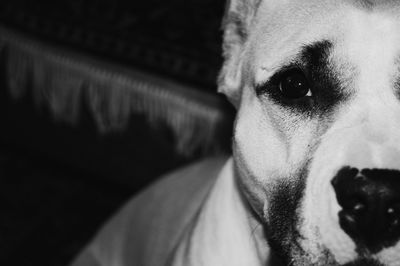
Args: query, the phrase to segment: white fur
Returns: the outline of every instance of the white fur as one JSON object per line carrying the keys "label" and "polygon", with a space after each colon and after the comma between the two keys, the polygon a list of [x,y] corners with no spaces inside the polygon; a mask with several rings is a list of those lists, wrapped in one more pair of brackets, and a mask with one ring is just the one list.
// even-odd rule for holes
{"label": "white fur", "polygon": [[[326,132],[321,136],[319,131],[325,122],[305,119],[265,99],[256,96],[252,87],[244,85],[242,93],[242,102],[239,110],[235,138],[238,164],[247,169],[241,171],[244,179],[256,179],[246,184],[262,184],[266,195],[280,177],[290,175],[297,167],[301,166],[310,151],[310,146],[319,141],[311,164],[301,211],[302,223],[299,227],[303,237],[302,248],[307,251],[309,263],[318,263],[321,259],[323,248],[328,248],[338,263],[346,263],[356,259],[355,245],[352,240],[339,226],[338,213],[341,208],[336,201],[336,196],[330,181],[341,167],[349,165],[361,168],[381,168],[400,169],[400,125],[399,121],[400,105],[394,90],[394,79],[398,74],[398,61],[400,42],[399,19],[393,15],[393,9],[377,8],[375,12],[337,1],[286,1],[278,5],[271,5],[266,0],[261,6],[258,14],[256,27],[250,37],[246,55],[252,66],[247,68],[247,80],[260,84],[267,80],[282,66],[293,60],[303,45],[323,40],[330,40],[334,45],[330,60],[332,67],[341,79],[343,91],[353,94],[350,100],[342,104]],[[385,260],[388,265],[396,265],[391,258],[395,252],[384,251],[388,256]],[[264,209],[268,209],[268,196],[263,195],[258,198],[264,202]]]}

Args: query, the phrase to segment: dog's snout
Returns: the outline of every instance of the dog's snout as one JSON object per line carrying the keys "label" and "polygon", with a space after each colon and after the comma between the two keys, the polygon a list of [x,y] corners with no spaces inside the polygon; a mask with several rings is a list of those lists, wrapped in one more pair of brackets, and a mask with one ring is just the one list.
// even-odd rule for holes
{"label": "dog's snout", "polygon": [[400,171],[396,170],[378,169],[364,169],[360,170],[356,168],[344,167],[339,171],[332,181],[338,202],[342,208],[339,214],[339,221],[342,228],[355,242],[361,250],[366,250],[369,252],[375,253],[386,247],[394,245],[400,239]]}

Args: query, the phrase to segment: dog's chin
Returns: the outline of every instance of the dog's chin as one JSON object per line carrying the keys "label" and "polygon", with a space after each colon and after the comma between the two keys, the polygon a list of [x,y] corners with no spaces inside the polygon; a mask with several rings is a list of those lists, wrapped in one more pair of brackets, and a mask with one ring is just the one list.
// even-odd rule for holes
{"label": "dog's chin", "polygon": [[[281,266],[305,266],[303,265],[312,266],[342,266],[339,264],[330,257],[326,257],[323,255],[317,260],[311,260],[309,256],[306,254],[303,255],[287,256],[276,255],[276,257],[272,256],[273,258],[266,264],[268,265]],[[342,265],[345,266],[350,266],[354,264],[350,264],[348,265]],[[355,264],[354,266],[358,266],[359,264]],[[274,261],[274,264],[269,263]]]}
{"label": "dog's chin", "polygon": [[286,238],[286,241],[281,241],[275,235],[271,234],[270,230],[266,230],[266,236],[271,252],[270,261],[268,261],[267,265],[286,266],[305,266],[303,265],[312,266],[342,266],[336,262],[332,254],[327,250],[324,251],[319,254],[309,254],[304,250],[296,239],[296,237]]}
{"label": "dog's chin", "polygon": [[277,264],[275,265],[284,266],[302,266],[306,265],[311,266],[384,266],[384,265],[373,259],[358,259],[352,262],[347,263],[343,265],[329,259],[321,259],[320,261],[312,263],[311,261],[305,260],[301,258],[299,259],[293,258],[289,261],[283,262],[279,262],[282,264]]}
{"label": "dog's chin", "polygon": [[[305,253],[304,251],[300,251],[298,246],[293,250],[287,250],[281,246],[276,249],[280,252],[275,252],[274,246],[276,247],[276,243],[271,246],[272,250],[272,254],[267,264],[267,265],[282,266],[305,266],[303,265],[312,266],[385,266],[377,261],[373,259],[369,258],[360,258],[348,263],[344,264],[339,264],[328,251],[325,252],[319,256],[317,261],[309,259],[312,257],[316,257]],[[282,254],[282,250],[286,250],[283,253]]]}
{"label": "dog's chin", "polygon": [[375,260],[371,259],[367,259],[363,258],[364,259],[359,259],[352,262],[348,263],[342,266],[384,266],[384,265]]}

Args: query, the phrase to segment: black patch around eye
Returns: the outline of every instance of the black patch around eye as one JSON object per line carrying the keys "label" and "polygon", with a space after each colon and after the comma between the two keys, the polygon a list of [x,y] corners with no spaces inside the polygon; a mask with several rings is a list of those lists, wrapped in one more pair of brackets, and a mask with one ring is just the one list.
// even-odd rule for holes
{"label": "black patch around eye", "polygon": [[[340,82],[334,70],[331,66],[329,60],[329,55],[333,45],[328,41],[322,41],[304,47],[296,60],[297,63],[288,65],[284,67],[276,73],[265,83],[255,86],[256,92],[259,97],[266,95],[276,103],[294,111],[305,113],[311,115],[331,110],[334,106],[344,100],[347,97],[341,91],[341,87]],[[279,84],[283,75],[292,69],[296,69],[303,72],[306,77],[312,92],[312,97],[305,97],[293,100],[282,97],[279,88]]]}
{"label": "black patch around eye", "polygon": [[[307,112],[311,110],[313,106],[313,98],[305,96],[301,91],[288,93],[282,92],[281,86],[290,75],[298,75],[303,74],[310,90],[312,90],[311,85],[306,74],[302,71],[300,67],[294,64],[283,68],[272,76],[268,82],[260,86],[256,86],[256,92],[258,96],[267,95],[276,103],[289,108],[299,110],[297,111]],[[299,88],[300,91],[304,89]],[[303,93],[306,94],[307,92]]]}
{"label": "black patch around eye", "polygon": [[279,82],[279,89],[283,97],[287,99],[299,99],[307,97],[311,94],[311,87],[309,82],[305,74],[301,70],[297,69],[293,69],[283,74]]}

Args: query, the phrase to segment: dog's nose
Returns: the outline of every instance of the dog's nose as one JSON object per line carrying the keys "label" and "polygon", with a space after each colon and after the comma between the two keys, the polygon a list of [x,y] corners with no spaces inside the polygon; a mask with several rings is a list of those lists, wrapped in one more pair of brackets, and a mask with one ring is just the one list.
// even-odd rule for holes
{"label": "dog's nose", "polygon": [[366,249],[370,252],[375,253],[379,251],[383,248],[393,246],[400,238],[400,171],[396,170],[376,169],[367,169],[359,170],[355,168],[347,167],[343,167],[332,180],[332,182],[338,202],[343,209],[339,212],[339,221],[342,228],[355,242],[360,249]]}

